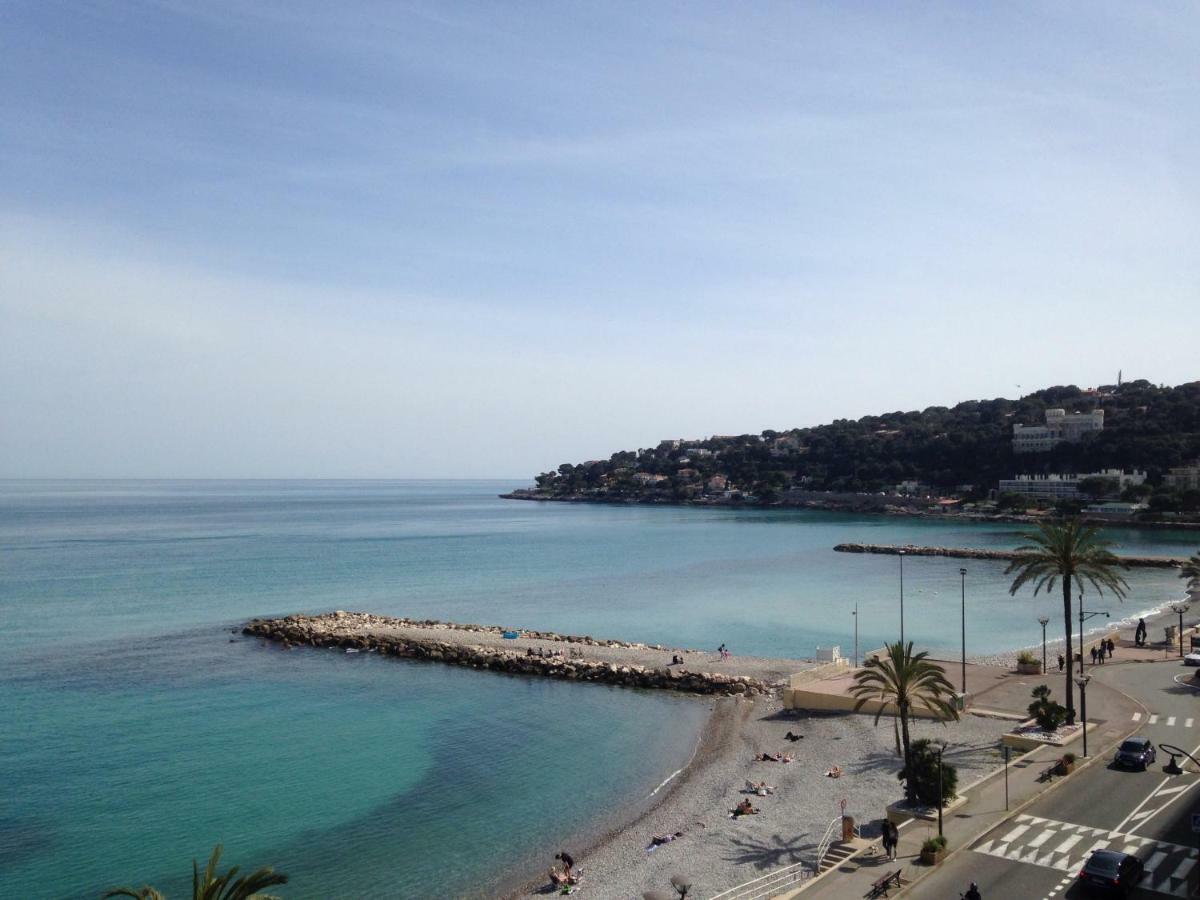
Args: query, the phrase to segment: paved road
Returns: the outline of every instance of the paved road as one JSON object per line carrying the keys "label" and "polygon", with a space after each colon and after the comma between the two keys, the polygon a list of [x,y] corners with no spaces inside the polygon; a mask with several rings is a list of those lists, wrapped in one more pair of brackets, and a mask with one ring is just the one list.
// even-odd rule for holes
{"label": "paved road", "polygon": [[[1165,896],[1186,897],[1200,877],[1198,835],[1191,834],[1189,812],[1200,812],[1200,773],[1189,763],[1183,775],[1169,776],[1161,771],[1168,757],[1160,752],[1158,763],[1145,772],[1132,772],[1097,762],[1024,810],[1020,815],[990,831],[945,864],[940,871],[916,884],[908,896],[933,900],[954,900],[975,879],[985,900],[1033,900],[1085,896],[1073,882],[1091,849],[1106,848],[1138,854],[1148,871],[1134,897],[1150,900]],[[1200,691],[1190,685],[1191,670],[1166,662],[1115,666],[1091,671],[1093,675],[1143,701],[1150,715],[1137,714],[1138,734],[1181,747],[1200,759]]]}

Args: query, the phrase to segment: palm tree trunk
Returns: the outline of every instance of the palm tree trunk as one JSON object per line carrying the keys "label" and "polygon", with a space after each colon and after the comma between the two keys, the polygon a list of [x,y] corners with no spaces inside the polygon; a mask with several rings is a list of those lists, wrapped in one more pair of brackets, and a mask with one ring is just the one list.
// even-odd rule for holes
{"label": "palm tree trunk", "polygon": [[1071,590],[1071,576],[1067,573],[1062,580],[1065,635],[1065,657],[1066,661],[1065,672],[1065,692],[1067,715],[1067,724],[1075,724],[1075,712],[1073,692],[1073,669],[1074,655],[1072,645],[1072,613]]}
{"label": "palm tree trunk", "polygon": [[914,805],[916,800],[915,785],[915,780],[912,774],[908,706],[907,702],[897,704],[899,709],[902,735],[904,769],[906,774],[905,783],[906,802],[910,807]]}

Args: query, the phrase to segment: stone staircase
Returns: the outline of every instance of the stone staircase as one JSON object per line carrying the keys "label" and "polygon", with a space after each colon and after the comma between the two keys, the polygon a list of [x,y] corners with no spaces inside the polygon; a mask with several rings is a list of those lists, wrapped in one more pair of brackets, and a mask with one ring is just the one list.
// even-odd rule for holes
{"label": "stone staircase", "polygon": [[822,859],[817,875],[821,875],[830,870],[835,869],[851,856],[870,844],[870,842],[861,838],[856,838],[848,842],[837,841],[831,844]]}

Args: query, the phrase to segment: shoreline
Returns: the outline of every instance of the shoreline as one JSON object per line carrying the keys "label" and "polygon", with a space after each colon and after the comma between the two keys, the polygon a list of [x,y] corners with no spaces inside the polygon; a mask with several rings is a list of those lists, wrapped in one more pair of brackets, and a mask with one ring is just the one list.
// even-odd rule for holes
{"label": "shoreline", "polygon": [[[772,510],[816,511],[874,516],[916,518],[962,523],[990,523],[1032,525],[1054,517],[1007,513],[950,512],[931,506],[922,507],[883,502],[875,495],[861,495],[861,501],[855,502],[813,498],[790,502],[763,503],[715,498],[700,500],[678,500],[653,497],[590,497],[578,495],[554,496],[540,494],[534,489],[519,488],[496,496],[502,499],[532,502],[589,504],[619,506],[656,506],[678,508],[712,508],[767,511]],[[1093,526],[1159,530],[1200,531],[1200,521],[1167,522],[1100,516],[1080,515],[1081,520]],[[905,499],[897,495],[884,498],[899,501]]]}

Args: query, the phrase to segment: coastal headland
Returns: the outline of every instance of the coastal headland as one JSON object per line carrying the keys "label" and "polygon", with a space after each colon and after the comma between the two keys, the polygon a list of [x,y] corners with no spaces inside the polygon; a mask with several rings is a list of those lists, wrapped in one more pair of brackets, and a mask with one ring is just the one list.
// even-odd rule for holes
{"label": "coastal headland", "polygon": [[[938,557],[995,560],[1014,560],[1020,555],[1016,551],[907,545],[887,545],[852,543],[839,543],[832,548],[837,552]],[[1166,556],[1119,556],[1120,563],[1128,567],[1137,568],[1177,568],[1184,564],[1185,560]]]}
{"label": "coastal headland", "polygon": [[679,649],[660,645],[501,627],[388,617],[362,613],[338,611],[329,614],[253,620],[243,627],[243,634],[277,642],[285,646],[335,648],[350,652],[376,652],[387,655],[518,675],[536,676],[705,695],[767,695],[776,690],[789,675],[817,664],[813,661],[740,656],[723,659],[715,650]]}

